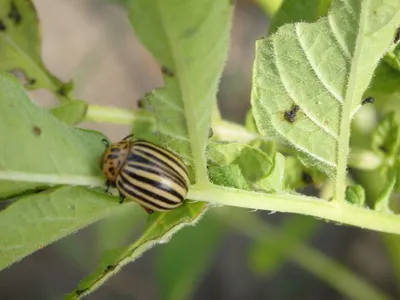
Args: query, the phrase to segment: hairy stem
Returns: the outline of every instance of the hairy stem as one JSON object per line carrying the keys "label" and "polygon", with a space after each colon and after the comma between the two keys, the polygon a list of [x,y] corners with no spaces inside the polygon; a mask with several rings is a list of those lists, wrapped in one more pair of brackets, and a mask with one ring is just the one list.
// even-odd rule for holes
{"label": "hairy stem", "polygon": [[302,195],[285,193],[273,194],[247,191],[210,184],[206,186],[192,186],[188,195],[188,199],[193,200],[210,202],[216,205],[223,205],[239,207],[251,209],[256,209],[308,215],[336,222],[340,225],[344,224],[351,225],[366,229],[396,234],[400,234],[400,217],[395,215],[376,211],[350,204],[346,202],[339,205],[337,203],[325,201],[321,199]]}

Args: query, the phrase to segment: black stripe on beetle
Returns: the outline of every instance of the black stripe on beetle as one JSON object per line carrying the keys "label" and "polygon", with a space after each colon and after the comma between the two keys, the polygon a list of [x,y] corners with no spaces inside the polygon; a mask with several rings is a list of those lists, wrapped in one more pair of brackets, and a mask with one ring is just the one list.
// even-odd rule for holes
{"label": "black stripe on beetle", "polygon": [[[101,163],[103,171],[107,178],[108,185],[112,185],[116,186],[122,199],[127,198],[125,199],[137,202],[149,213],[156,211],[167,211],[175,208],[181,205],[184,201],[188,191],[189,181],[189,177],[187,169],[180,157],[165,149],[159,146],[143,140],[132,141],[130,135],[119,142],[108,146],[103,154]],[[116,152],[114,149],[120,149]]]}
{"label": "black stripe on beetle", "polygon": [[[139,145],[142,147],[134,148],[134,149],[141,153],[149,156],[153,158],[162,164],[168,166],[172,162],[180,169],[188,175],[188,172],[184,165],[180,162],[178,160],[165,150],[164,150],[159,147],[155,147],[155,145],[152,145],[146,142],[138,141],[140,142],[135,142],[135,145]],[[168,157],[169,161],[166,160],[165,157],[166,156]]]}
{"label": "black stripe on beetle", "polygon": [[[147,207],[154,209],[154,208],[160,211],[163,211],[168,209],[168,207],[166,207],[167,202],[163,201],[162,200],[161,205],[159,199],[156,197],[152,197],[147,195],[143,193],[137,188],[130,184],[124,177],[120,176],[118,181],[117,182],[117,187],[119,187],[120,192],[123,193],[126,198],[134,199],[137,201],[141,202]],[[175,204],[177,203],[172,203]]]}
{"label": "black stripe on beetle", "polygon": [[149,165],[143,164],[137,162],[133,162],[129,161],[127,165],[133,169],[136,169],[142,171],[155,175],[164,176],[169,179],[173,181],[177,184],[181,186],[182,188],[186,188],[186,185],[184,179],[176,173],[174,173],[167,169],[163,169],[158,166]]}
{"label": "black stripe on beetle", "polygon": [[295,122],[295,120],[297,113],[299,110],[300,109],[298,105],[295,105],[291,110],[287,111],[284,112],[284,115],[285,119],[291,123]]}
{"label": "black stripe on beetle", "polygon": [[375,102],[375,98],[370,96],[366,98],[362,101],[362,103],[360,104],[365,105],[371,103],[371,104]]}
{"label": "black stripe on beetle", "polygon": [[[142,154],[138,153],[131,153],[129,156],[129,163],[127,164],[131,165],[134,163],[138,163],[147,164],[148,166],[153,168],[156,167],[163,171],[164,172],[180,179],[185,183],[185,179],[176,169],[172,168],[170,164],[168,164],[168,162],[161,160],[155,156],[149,154],[147,157]],[[135,150],[137,152],[141,152],[136,149]]]}
{"label": "black stripe on beetle", "polygon": [[[157,180],[152,179],[146,176],[146,174],[139,175],[135,173],[126,170],[122,170],[121,177],[126,179],[129,183],[133,187],[145,194],[154,198],[157,198],[168,204],[173,204],[182,202],[184,199],[180,193],[179,193],[169,185],[167,183]],[[177,198],[177,201],[175,201],[170,198]]]}

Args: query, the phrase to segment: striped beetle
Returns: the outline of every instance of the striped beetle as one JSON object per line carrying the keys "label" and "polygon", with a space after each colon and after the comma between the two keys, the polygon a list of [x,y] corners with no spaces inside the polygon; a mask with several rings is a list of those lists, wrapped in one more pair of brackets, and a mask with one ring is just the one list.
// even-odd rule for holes
{"label": "striped beetle", "polygon": [[132,134],[126,137],[121,141],[110,145],[107,140],[103,140],[107,148],[105,150],[101,159],[101,167],[107,179],[106,183],[108,192],[110,186],[117,188],[121,198],[121,203],[127,198],[138,203],[149,213],[153,213],[153,211],[168,211],[181,205],[186,197],[190,183],[187,168],[179,157],[167,150],[145,140],[131,140]]}

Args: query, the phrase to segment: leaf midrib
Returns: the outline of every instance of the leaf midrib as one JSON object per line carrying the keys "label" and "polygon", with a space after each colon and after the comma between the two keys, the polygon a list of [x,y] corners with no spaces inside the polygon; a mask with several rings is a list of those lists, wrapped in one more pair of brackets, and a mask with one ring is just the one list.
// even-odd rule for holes
{"label": "leaf midrib", "polygon": [[359,26],[355,43],[355,47],[354,54],[351,60],[351,65],[345,97],[341,115],[339,136],[337,154],[338,152],[337,159],[336,179],[334,195],[334,201],[339,204],[343,204],[345,200],[345,188],[347,164],[347,159],[349,152],[350,126],[351,120],[351,109],[355,94],[355,89],[357,78],[360,53],[363,48],[364,42],[363,35],[367,20],[367,9],[370,5],[370,0],[366,0],[361,6],[361,9],[359,22]]}
{"label": "leaf midrib", "polygon": [[[194,111],[191,109],[190,104],[194,102],[192,97],[192,93],[184,87],[188,86],[186,77],[184,64],[181,64],[179,58],[183,57],[179,47],[174,47],[171,43],[171,37],[167,26],[161,26],[161,29],[166,37],[166,42],[171,54],[172,62],[174,65],[176,72],[180,76],[174,80],[177,80],[184,108],[185,119],[189,135],[190,147],[194,160],[196,182],[205,184],[208,183],[208,178],[204,164],[205,160],[204,146],[200,138],[198,138],[200,135],[197,129],[196,119]],[[157,1],[157,6],[156,11],[162,24],[165,24],[165,18],[162,13],[163,10],[160,7],[159,1]]]}

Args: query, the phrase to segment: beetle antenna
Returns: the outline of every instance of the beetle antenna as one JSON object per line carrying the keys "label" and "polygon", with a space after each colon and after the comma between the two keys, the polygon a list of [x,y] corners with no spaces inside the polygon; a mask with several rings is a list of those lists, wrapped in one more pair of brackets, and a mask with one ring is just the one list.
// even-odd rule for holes
{"label": "beetle antenna", "polygon": [[107,139],[102,139],[103,144],[108,148],[110,145],[110,144]]}
{"label": "beetle antenna", "polygon": [[130,134],[124,138],[122,139],[125,140],[126,140],[134,136],[134,134]]}

